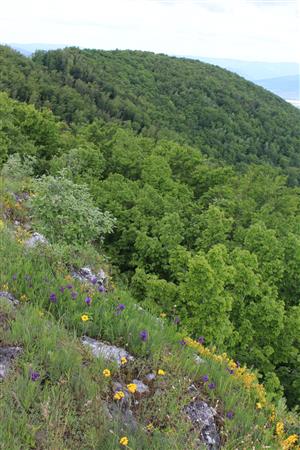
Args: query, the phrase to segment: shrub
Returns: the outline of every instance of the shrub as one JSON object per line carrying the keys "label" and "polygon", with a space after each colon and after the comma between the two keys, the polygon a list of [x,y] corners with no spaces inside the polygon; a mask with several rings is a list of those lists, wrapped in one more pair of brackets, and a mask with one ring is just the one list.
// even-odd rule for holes
{"label": "shrub", "polygon": [[62,175],[56,178],[52,176],[44,176],[35,182],[35,194],[32,199],[31,205],[33,218],[39,231],[44,234],[51,242],[64,242],[68,244],[75,242],[78,244],[85,244],[97,240],[102,241],[105,234],[111,233],[114,226],[115,220],[109,212],[101,212],[98,208],[94,206],[87,186],[76,184],[66,178]]}

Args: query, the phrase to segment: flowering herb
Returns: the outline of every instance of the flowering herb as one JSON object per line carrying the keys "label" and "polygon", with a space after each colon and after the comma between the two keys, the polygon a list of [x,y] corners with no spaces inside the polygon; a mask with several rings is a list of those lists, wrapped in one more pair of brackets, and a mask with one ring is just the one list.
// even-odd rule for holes
{"label": "flowering herb", "polygon": [[59,288],[60,292],[64,293],[65,289],[66,288],[62,286]]}
{"label": "flowering herb", "polygon": [[110,378],[111,374],[110,370],[106,368],[107,369],[104,369],[102,373],[103,373],[104,377],[108,378],[109,376]]}
{"label": "flowering herb", "polygon": [[121,365],[125,365],[127,362],[127,358],[125,357],[121,357]]}
{"label": "flowering herb", "polygon": [[183,339],[179,341],[180,345],[185,346],[186,345],[186,341]]}
{"label": "flowering herb", "polygon": [[120,445],[125,446],[127,446],[129,441],[127,437],[125,436],[123,437],[121,437],[119,441]]}
{"label": "flowering herb", "polygon": [[203,377],[202,375],[202,380],[205,384],[209,379],[208,375],[204,375]]}
{"label": "flowering herb", "polygon": [[209,384],[208,387],[211,391],[212,390],[216,388],[216,384],[213,382]]}
{"label": "flowering herb", "polygon": [[49,297],[50,302],[55,303],[57,302],[57,298],[56,294],[52,292]]}
{"label": "flowering herb", "polygon": [[203,345],[205,342],[205,338],[202,336],[200,336],[197,340],[197,342]]}
{"label": "flowering herb", "polygon": [[89,307],[92,301],[91,297],[86,297],[85,302]]}
{"label": "flowering herb", "polygon": [[124,398],[125,396],[125,395],[123,391],[116,391],[114,395],[114,399],[116,400],[120,400]]}
{"label": "flowering herb", "polygon": [[167,373],[162,369],[158,369],[157,373],[159,374],[157,375],[163,376]]}
{"label": "flowering herb", "polygon": [[37,381],[40,377],[40,376],[39,372],[35,371],[33,371],[30,373],[30,377],[32,381]]}
{"label": "flowering herb", "polygon": [[71,284],[69,284],[65,287],[70,290],[73,289],[73,285]]}
{"label": "flowering herb", "polygon": [[72,291],[71,295],[72,299],[76,300],[75,299],[77,298],[78,294],[77,292],[73,291]]}
{"label": "flowering herb", "polygon": [[85,314],[84,313],[81,317],[81,319],[84,323],[85,322],[89,320],[89,316]]}
{"label": "flowering herb", "polygon": [[100,285],[98,289],[98,291],[102,293],[106,292],[106,290],[104,286],[102,285]]}
{"label": "flowering herb", "polygon": [[137,389],[137,385],[135,383],[131,383],[127,385],[127,388],[130,393],[135,393]]}
{"label": "flowering herb", "polygon": [[116,313],[114,314],[118,315],[122,313],[123,310],[124,312],[125,306],[124,304],[118,304],[116,307]]}
{"label": "flowering herb", "polygon": [[95,277],[90,278],[92,279],[90,280],[93,285],[97,284],[97,280],[98,282],[97,277],[93,276]]}
{"label": "flowering herb", "polygon": [[142,330],[139,334],[140,338],[143,342],[147,341],[148,337],[148,333],[147,330]]}
{"label": "flowering herb", "polygon": [[230,420],[232,420],[234,416],[234,412],[230,411],[229,410],[226,414],[226,417]]}

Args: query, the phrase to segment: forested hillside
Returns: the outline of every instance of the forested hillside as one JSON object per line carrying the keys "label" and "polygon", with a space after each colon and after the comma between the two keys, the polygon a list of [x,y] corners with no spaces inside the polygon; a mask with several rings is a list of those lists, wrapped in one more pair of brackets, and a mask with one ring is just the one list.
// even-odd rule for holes
{"label": "forested hillside", "polygon": [[[6,261],[1,283],[9,284],[18,265],[15,260],[26,261],[26,252],[11,243],[10,233],[14,232],[21,248],[28,234],[38,230],[47,238],[49,246],[42,255],[38,253],[29,258],[31,270],[36,270],[39,257],[51,275],[55,293],[50,305],[45,298],[48,287],[36,273],[35,296],[53,320],[60,320],[68,329],[85,330],[75,323],[83,306],[70,306],[64,301],[57,301],[61,272],[82,267],[92,261],[105,262],[123,293],[110,286],[112,302],[90,310],[87,303],[85,317],[91,313],[90,336],[121,340],[126,338],[133,351],[144,358],[146,347],[139,346],[159,316],[182,336],[199,339],[201,352],[213,360],[228,362],[227,355],[217,358],[214,353],[226,352],[235,361],[234,369],[226,368],[229,375],[244,365],[255,370],[266,389],[266,401],[256,397],[257,409],[270,408],[270,402],[281,406],[284,397],[290,409],[300,405],[300,188],[297,184],[299,145],[299,111],[274,96],[230,73],[204,64],[140,52],[107,52],[72,49],[36,54],[31,61],[5,47],[0,47],[0,54],[0,97],[0,162],[2,169],[1,211],[5,235],[1,261]],[[138,340],[136,302],[152,315]],[[123,310],[123,294],[132,306],[126,324],[116,326],[115,320]],[[268,436],[250,436],[248,442],[270,444],[270,424],[264,428]],[[152,342],[147,351],[157,366],[161,358]],[[233,432],[232,448],[238,448],[241,437]],[[290,432],[299,433],[299,423],[296,418]],[[248,433],[252,418],[240,433]],[[197,345],[186,339],[179,346]],[[14,249],[11,263],[8,255],[10,246]],[[225,395],[229,386],[225,383],[220,394]],[[14,333],[25,339],[20,328]],[[231,384],[230,396],[237,389]],[[239,416],[242,424],[244,411]]]}
{"label": "forested hillside", "polygon": [[37,51],[31,60],[2,45],[0,49],[0,88],[7,91],[13,98],[49,108],[59,117],[69,123],[91,122],[97,117],[109,121],[113,119],[131,126],[137,133],[157,139],[167,138],[196,146],[204,154],[217,157],[234,164],[267,162],[284,168],[289,175],[291,183],[298,183],[300,162],[300,112],[276,96],[230,72],[208,64],[193,60],[181,59],[139,51],[117,51],[81,50],[74,48],[46,52]]}

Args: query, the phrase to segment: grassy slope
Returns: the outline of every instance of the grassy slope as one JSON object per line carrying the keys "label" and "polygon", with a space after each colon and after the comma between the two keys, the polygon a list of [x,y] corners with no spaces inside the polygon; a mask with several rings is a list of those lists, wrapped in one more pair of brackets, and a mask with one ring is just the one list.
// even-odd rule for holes
{"label": "grassy slope", "polygon": [[[274,436],[274,418],[269,420],[273,406],[266,401],[264,392],[251,372],[236,368],[235,363],[224,356],[215,355],[203,346],[187,340],[188,346],[182,346],[175,328],[162,319],[158,320],[145,311],[137,309],[134,301],[125,290],[115,289],[106,294],[90,291],[93,301],[91,306],[87,307],[84,301],[87,293],[76,280],[70,280],[68,269],[55,260],[50,251],[25,251],[22,242],[16,242],[12,232],[2,221],[0,256],[2,267],[0,279],[1,288],[24,300],[16,312],[1,303],[1,324],[0,339],[1,345],[21,345],[24,349],[22,356],[18,358],[11,374],[1,385],[0,434],[2,439],[0,448],[16,450],[20,448],[68,449],[116,449],[121,436],[128,436],[130,449],[182,449],[192,445],[193,436],[181,412],[182,407],[192,398],[187,389],[192,382],[199,386],[202,398],[209,401],[217,409],[224,447],[228,449],[245,448],[280,448],[279,440]],[[105,414],[105,401],[112,401],[111,380],[103,378],[102,371],[107,366],[112,370],[112,379],[128,382],[160,368],[166,371],[166,375],[155,382],[155,389],[161,389],[160,396],[153,395],[142,401],[135,411],[141,427],[134,433],[118,422],[110,423]],[[124,346],[136,357],[136,362],[121,369],[92,358],[79,344],[79,337],[84,334]],[[70,299],[70,289],[61,294],[60,287],[70,283],[79,295],[75,301]],[[216,382],[216,389],[211,392],[201,380],[202,375],[208,375],[210,380]],[[194,361],[194,352],[189,346],[196,348],[204,359],[204,363],[197,366]],[[144,329],[149,330],[149,340],[145,343],[140,341],[139,332]],[[30,370],[39,371],[40,378],[36,383],[30,380]],[[121,315],[116,315],[116,306],[121,302],[127,306]],[[54,291],[58,297],[57,305],[49,302],[49,296]],[[85,312],[91,319],[85,323],[79,320]],[[234,411],[234,417],[231,421],[225,416],[228,411]],[[146,430],[149,423],[154,425],[153,433]],[[233,375],[228,372],[227,367],[235,369]],[[15,213],[20,214],[20,207]]]}

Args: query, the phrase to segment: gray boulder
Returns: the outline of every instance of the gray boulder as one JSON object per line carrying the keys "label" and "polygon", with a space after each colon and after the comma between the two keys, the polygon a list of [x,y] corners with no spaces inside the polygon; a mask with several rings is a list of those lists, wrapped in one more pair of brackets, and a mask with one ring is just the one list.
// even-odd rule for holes
{"label": "gray boulder", "polygon": [[203,442],[208,450],[216,450],[220,449],[221,442],[219,433],[216,425],[215,418],[217,414],[215,410],[207,405],[204,401],[199,400],[195,400],[185,407],[184,411],[189,419],[192,423],[195,429],[199,431],[199,435],[201,442]]}
{"label": "gray boulder", "polygon": [[104,286],[108,281],[108,276],[102,269],[96,274],[92,271],[90,267],[83,267],[77,271],[73,271],[72,274],[73,278],[77,279],[81,282],[87,282],[96,285]]}
{"label": "gray boulder", "polygon": [[95,357],[102,357],[103,359],[115,362],[121,367],[121,360],[124,356],[128,361],[133,361],[134,357],[128,353],[125,349],[112,345],[106,344],[100,341],[84,336],[81,340],[83,345],[87,346],[91,349],[92,353]]}
{"label": "gray boulder", "polygon": [[19,301],[10,293],[6,291],[0,291],[0,298],[2,298],[6,299],[7,303],[8,303],[13,306],[17,306],[19,303]]}
{"label": "gray boulder", "polygon": [[46,245],[48,244],[48,240],[41,234],[36,232],[34,232],[31,237],[27,240],[25,242],[25,247],[30,248],[34,248],[38,245]]}
{"label": "gray boulder", "polygon": [[2,380],[6,377],[8,373],[13,360],[14,359],[21,353],[22,349],[19,347],[0,347],[0,380]]}

